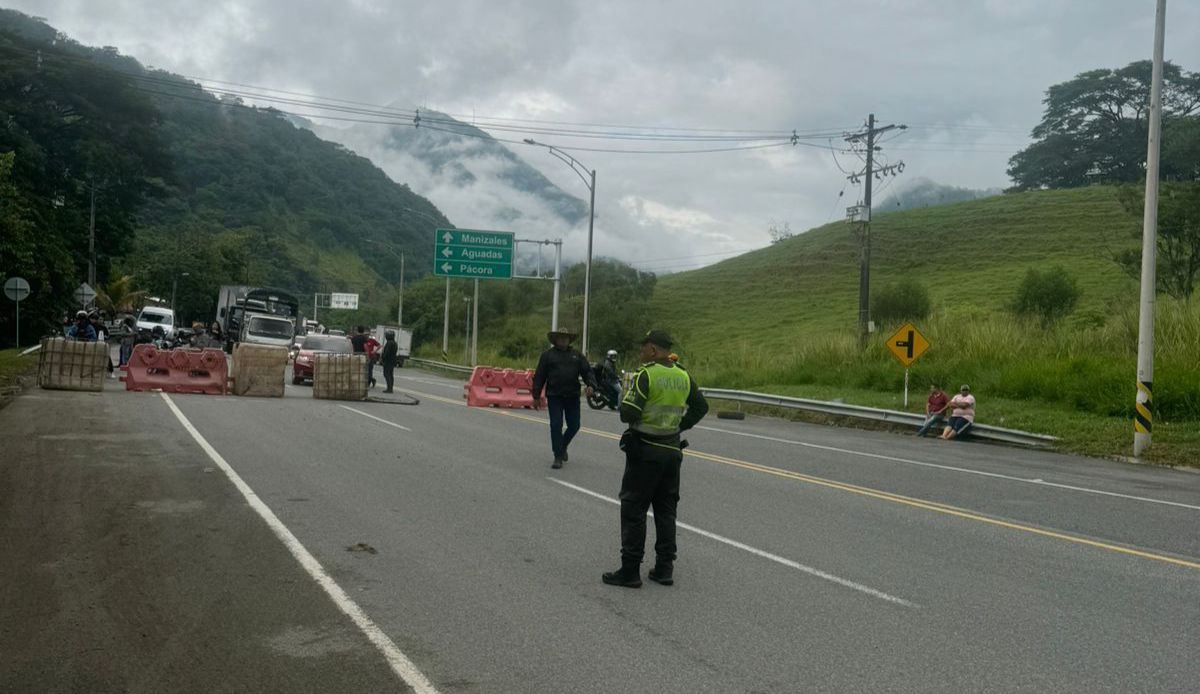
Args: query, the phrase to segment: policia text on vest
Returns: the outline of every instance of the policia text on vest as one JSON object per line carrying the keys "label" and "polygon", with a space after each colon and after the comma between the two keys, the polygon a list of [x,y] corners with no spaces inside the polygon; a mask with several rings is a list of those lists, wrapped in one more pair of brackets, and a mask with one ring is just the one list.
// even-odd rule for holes
{"label": "policia text on vest", "polygon": [[620,439],[626,462],[620,493],[621,543],[621,570],[603,575],[604,583],[629,587],[641,586],[640,565],[644,556],[647,510],[652,507],[655,514],[656,541],[655,546],[656,562],[649,574],[650,579],[665,585],[673,584],[673,564],[677,554],[676,537],[676,512],[678,504],[682,445],[680,434],[698,423],[708,411],[708,405],[691,375],[668,360],[672,340],[662,331],[651,331],[644,342],[641,355],[645,363],[635,376],[621,407],[621,420],[631,426]]}

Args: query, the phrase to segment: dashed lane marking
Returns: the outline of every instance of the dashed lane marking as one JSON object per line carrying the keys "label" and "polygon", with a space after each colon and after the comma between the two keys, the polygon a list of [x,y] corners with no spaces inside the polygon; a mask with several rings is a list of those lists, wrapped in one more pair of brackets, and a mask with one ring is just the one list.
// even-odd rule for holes
{"label": "dashed lane marking", "polygon": [[[706,530],[681,522],[676,522],[677,527],[794,569],[804,573],[904,607],[919,608],[917,604],[864,585],[797,562]],[[612,504],[620,506],[620,501],[570,483],[554,478],[548,478],[555,483]]]}

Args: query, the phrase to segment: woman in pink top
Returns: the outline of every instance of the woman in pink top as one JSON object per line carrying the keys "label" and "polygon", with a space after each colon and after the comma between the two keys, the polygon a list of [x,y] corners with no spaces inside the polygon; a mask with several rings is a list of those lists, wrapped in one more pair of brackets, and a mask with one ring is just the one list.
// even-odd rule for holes
{"label": "woman in pink top", "polygon": [[948,407],[952,410],[949,425],[943,430],[942,438],[947,440],[962,435],[973,423],[975,416],[976,399],[971,395],[969,385],[963,384],[959,392],[949,402]]}

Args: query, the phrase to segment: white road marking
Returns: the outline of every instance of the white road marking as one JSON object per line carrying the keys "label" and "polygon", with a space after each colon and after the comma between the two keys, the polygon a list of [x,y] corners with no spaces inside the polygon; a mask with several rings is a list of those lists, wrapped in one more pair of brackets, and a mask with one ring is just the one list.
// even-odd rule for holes
{"label": "white road marking", "polygon": [[394,673],[406,684],[420,694],[437,694],[437,690],[415,665],[345,591],[332,579],[319,562],[195,428],[166,393],[159,393],[185,429],[242,494],[249,504],[290,551],[292,555],[341,610],[351,619],[384,656]]}
{"label": "white road marking", "polygon": [[402,425],[383,419],[349,406],[340,405],[342,408],[355,413],[379,422],[402,430],[411,432],[412,429]]}
{"label": "white road marking", "polygon": [[[875,589],[771,553],[688,524],[677,521],[676,526],[708,538],[797,570],[807,574],[901,606],[919,608],[917,604]],[[550,476],[551,481],[571,489],[615,505],[620,505],[620,501]],[[653,516],[652,512],[647,516]]]}
{"label": "white road marking", "polygon": [[1196,505],[1120,493],[1059,483],[1047,482],[1040,478],[1033,479],[991,472],[958,467],[885,455],[852,450],[769,436],[705,426],[698,426],[694,428],[720,433],[747,437],[863,457],[885,460],[907,464],[977,475],[1017,482],[1086,493],[1183,508],[1200,511],[1200,505]]}

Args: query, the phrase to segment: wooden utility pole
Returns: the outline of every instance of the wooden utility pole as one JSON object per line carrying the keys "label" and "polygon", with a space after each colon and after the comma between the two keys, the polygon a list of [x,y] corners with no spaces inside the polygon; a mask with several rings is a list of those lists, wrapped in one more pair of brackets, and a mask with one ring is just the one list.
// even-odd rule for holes
{"label": "wooden utility pole", "polygon": [[870,232],[872,197],[872,184],[876,174],[894,174],[903,169],[903,162],[876,170],[874,155],[877,149],[876,136],[894,129],[907,129],[906,125],[889,125],[877,128],[873,112],[868,118],[866,130],[848,135],[845,140],[853,144],[866,141],[866,167],[862,174],[850,174],[849,179],[855,183],[860,176],[864,178],[865,186],[861,215],[858,220],[860,225],[860,271],[858,325],[860,344],[865,347],[869,333],[870,261],[871,255]]}

